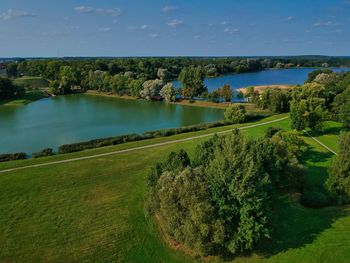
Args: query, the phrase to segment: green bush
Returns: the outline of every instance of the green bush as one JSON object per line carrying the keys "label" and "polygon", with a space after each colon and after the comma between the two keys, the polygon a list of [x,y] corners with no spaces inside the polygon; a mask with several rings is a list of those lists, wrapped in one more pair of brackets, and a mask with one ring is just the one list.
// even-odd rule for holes
{"label": "green bush", "polygon": [[20,153],[6,154],[0,154],[0,162],[3,162],[17,160],[22,160],[27,158],[27,155],[25,153],[21,152]]}
{"label": "green bush", "polygon": [[33,153],[33,158],[39,158],[41,157],[54,155],[53,150],[52,148],[47,148],[40,151],[41,152]]}
{"label": "green bush", "polygon": [[312,208],[320,208],[335,204],[336,202],[335,196],[325,190],[324,188],[320,187],[314,188],[308,189],[301,195],[300,199],[300,203],[304,206]]}

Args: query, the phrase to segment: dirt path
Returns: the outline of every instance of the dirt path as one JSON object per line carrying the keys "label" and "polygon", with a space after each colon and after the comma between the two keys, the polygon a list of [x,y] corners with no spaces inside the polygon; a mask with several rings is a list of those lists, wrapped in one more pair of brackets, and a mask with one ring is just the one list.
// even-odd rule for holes
{"label": "dirt path", "polygon": [[[30,165],[2,170],[0,170],[0,173],[3,173],[15,171],[32,168],[48,166],[52,165],[72,162],[90,159],[119,154],[145,149],[158,147],[170,144],[179,143],[196,139],[208,137],[212,136],[215,134],[224,134],[229,132],[233,129],[229,129],[224,131],[195,136],[187,138],[169,141],[143,146],[136,147],[127,149],[110,152],[99,154],[74,158],[63,160],[37,164]],[[284,117],[279,119],[251,125],[237,128],[241,130],[248,129],[269,124],[282,121],[290,117]]]}
{"label": "dirt path", "polygon": [[322,146],[329,151],[336,155],[338,155],[337,152],[336,152],[326,145],[324,144],[320,141],[312,136],[311,135],[310,133],[304,130],[304,131],[309,137]]}

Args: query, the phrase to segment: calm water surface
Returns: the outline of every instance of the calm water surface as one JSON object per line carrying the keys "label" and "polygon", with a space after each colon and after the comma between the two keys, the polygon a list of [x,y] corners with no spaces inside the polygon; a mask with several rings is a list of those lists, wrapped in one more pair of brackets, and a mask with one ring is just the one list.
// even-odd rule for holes
{"label": "calm water surface", "polygon": [[[223,86],[224,84],[228,84],[235,89],[243,87],[263,85],[286,84],[303,84],[307,78],[309,73],[315,70],[317,68],[297,68],[293,69],[276,69],[266,70],[258,72],[238,74],[228,75],[218,77],[214,78],[209,78],[205,80],[205,84],[210,92],[218,88]],[[337,72],[342,71],[346,71],[350,69],[344,69],[334,68],[333,70]],[[181,85],[177,80],[173,83],[176,87],[180,87]]]}
{"label": "calm water surface", "polygon": [[76,142],[97,138],[133,133],[141,133],[145,131],[184,126],[223,119],[223,111],[219,109],[214,109],[175,105],[158,102],[151,102],[127,100],[94,96],[80,95],[69,95],[44,99],[21,107],[0,106],[0,153],[16,152],[23,151],[30,153],[38,151],[46,147],[57,149],[59,145]]}

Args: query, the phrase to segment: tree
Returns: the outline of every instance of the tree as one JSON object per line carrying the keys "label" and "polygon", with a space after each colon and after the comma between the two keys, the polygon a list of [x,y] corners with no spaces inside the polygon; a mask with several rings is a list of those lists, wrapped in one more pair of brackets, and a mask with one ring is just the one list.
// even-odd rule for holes
{"label": "tree", "polygon": [[166,102],[175,101],[175,90],[173,84],[170,82],[163,86],[163,87],[160,91],[160,95]]}
{"label": "tree", "polygon": [[141,97],[147,100],[151,100],[153,98],[160,95],[159,94],[159,93],[163,86],[163,81],[159,79],[155,79],[157,80],[149,80],[144,82],[142,86],[143,88],[140,94],[141,94]]}
{"label": "tree", "polygon": [[274,113],[278,113],[287,112],[289,111],[289,107],[290,97],[288,93],[288,92],[278,88],[274,88],[270,89],[271,88],[267,89],[262,93],[258,102],[258,105],[263,109],[267,109]]}
{"label": "tree", "polygon": [[169,82],[171,77],[169,71],[166,69],[159,68],[157,72],[157,74],[158,78],[162,80],[162,81],[166,83]]}
{"label": "tree", "polygon": [[16,63],[10,63],[6,65],[6,69],[8,77],[17,77],[18,75],[18,68],[17,70],[18,64]]}
{"label": "tree", "polygon": [[60,70],[60,91],[63,95],[64,94],[70,93],[73,86],[78,84],[80,79],[77,70],[70,66],[62,66]]}
{"label": "tree", "polygon": [[224,86],[219,89],[220,96],[223,97],[226,102],[230,102],[232,100],[233,92],[233,91],[230,85],[229,84],[225,84]]}
{"label": "tree", "polygon": [[314,71],[313,71],[308,74],[308,78],[305,82],[305,83],[309,83],[313,82],[318,75],[324,73],[329,74],[333,72],[332,70],[328,69],[318,69]]}
{"label": "tree", "polygon": [[25,91],[23,87],[15,86],[12,81],[8,78],[6,78],[0,77],[0,100],[4,99],[8,99],[19,96],[25,93]]}
{"label": "tree", "polygon": [[315,83],[310,83],[297,88],[293,89],[292,94],[292,100],[290,104],[290,113],[292,128],[299,130],[302,130],[306,128],[310,128],[312,130],[321,130],[323,126],[323,122],[327,114],[326,105],[324,97],[324,93],[325,89],[322,85]]}
{"label": "tree", "polygon": [[207,91],[207,89],[204,85],[204,80],[205,76],[204,72],[201,67],[197,67],[189,66],[191,67],[187,67],[183,68],[179,75],[179,79],[183,86],[183,96],[188,96],[192,99],[193,97],[201,95],[203,92]]}
{"label": "tree", "polygon": [[338,121],[342,122],[345,130],[350,130],[350,85],[345,91],[341,93],[336,96],[332,105],[332,109],[333,113]]}
{"label": "tree", "polygon": [[233,123],[242,123],[244,122],[246,118],[246,113],[244,105],[232,104],[226,108],[224,115],[226,120]]}
{"label": "tree", "polygon": [[59,89],[60,83],[58,80],[53,80],[49,82],[49,92],[52,94],[57,94],[59,93]]}
{"label": "tree", "polygon": [[253,103],[257,103],[259,99],[260,95],[259,97],[259,92],[255,90],[255,87],[253,86],[249,87],[248,86],[245,96],[248,100],[249,102]]}
{"label": "tree", "polygon": [[333,162],[329,170],[329,176],[326,182],[327,188],[332,192],[338,195],[339,201],[341,203],[350,203],[350,132],[342,132],[340,136],[340,148],[339,153],[337,157]]}

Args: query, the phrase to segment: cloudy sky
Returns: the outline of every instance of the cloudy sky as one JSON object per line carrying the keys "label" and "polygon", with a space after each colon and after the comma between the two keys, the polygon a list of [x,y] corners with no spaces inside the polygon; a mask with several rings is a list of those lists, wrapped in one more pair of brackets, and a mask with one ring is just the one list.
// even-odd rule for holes
{"label": "cloudy sky", "polygon": [[204,56],[273,55],[321,54],[328,55],[350,55],[350,0],[172,0],[166,1],[154,0],[60,0],[0,0],[0,57],[23,56],[179,56],[183,55]]}

